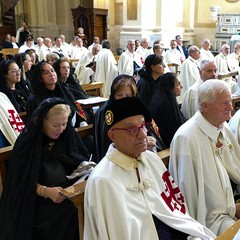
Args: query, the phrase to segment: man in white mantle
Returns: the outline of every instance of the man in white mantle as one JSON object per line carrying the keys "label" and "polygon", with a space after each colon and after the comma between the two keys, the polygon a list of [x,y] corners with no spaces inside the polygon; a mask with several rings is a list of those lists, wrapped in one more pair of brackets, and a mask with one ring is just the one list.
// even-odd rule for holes
{"label": "man in white mantle", "polygon": [[199,106],[198,105],[198,90],[201,85],[202,84],[207,80],[212,79],[216,79],[217,77],[217,69],[216,65],[214,61],[204,60],[203,60],[200,65],[200,75],[201,79],[197,80],[186,92],[183,97],[182,105],[181,106],[181,110],[186,119],[188,119],[192,117],[198,110]]}
{"label": "man in white mantle", "polygon": [[[170,154],[169,169],[171,174],[181,190],[186,201],[189,213],[192,217],[213,231],[216,235],[220,235],[224,231],[234,224],[236,220],[240,218],[240,204],[235,204],[233,193],[239,194],[240,186],[240,147],[229,127],[226,121],[231,118],[232,104],[231,92],[226,82],[215,79],[203,83],[200,87],[198,92],[199,104],[199,111],[190,119],[179,128],[175,134],[170,147]],[[230,180],[237,186],[233,191]]]}
{"label": "man in white mantle", "polygon": [[17,138],[22,131],[25,126],[20,116],[19,115],[11,102],[5,94],[0,92],[0,133],[2,141],[1,142],[2,145],[0,147],[3,147],[7,142],[7,145],[14,145],[15,142]]}
{"label": "man in white mantle", "polygon": [[147,150],[147,130],[146,126],[151,122],[151,117],[145,105],[136,97],[128,97],[109,102],[105,109],[105,122],[109,128],[108,135],[113,142],[110,146],[106,155],[95,168],[92,172],[87,182],[85,193],[84,210],[85,210],[84,237],[85,240],[93,239],[104,240],[147,240],[170,239],[192,240],[201,239],[207,240],[214,239],[215,235],[188,215],[183,196],[158,155]]}
{"label": "man in white mantle", "polygon": [[[187,59],[183,63],[179,77],[179,78],[181,81],[183,87],[181,96],[185,95],[184,94],[194,83],[200,79],[201,79],[199,71],[200,70],[199,66],[200,64],[199,60],[200,56],[200,51],[198,47],[194,45],[192,45],[188,50],[189,55]],[[178,98],[178,101],[181,102],[181,99],[183,98]]]}

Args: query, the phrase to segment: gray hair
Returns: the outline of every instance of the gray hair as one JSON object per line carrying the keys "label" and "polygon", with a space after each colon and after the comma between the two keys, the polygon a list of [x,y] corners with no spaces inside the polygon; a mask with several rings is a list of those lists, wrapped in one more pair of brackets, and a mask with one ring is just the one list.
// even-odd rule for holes
{"label": "gray hair", "polygon": [[216,65],[215,61],[211,60],[202,60],[200,64],[200,70],[203,70],[207,64],[211,63],[215,65]]}
{"label": "gray hair", "polygon": [[228,91],[231,95],[231,91],[229,85],[224,81],[217,79],[208,79],[210,80],[206,81],[199,87],[198,92],[198,98],[199,110],[201,110],[201,105],[203,102],[210,103],[214,101],[218,96],[220,94],[226,91]]}
{"label": "gray hair", "polygon": [[188,50],[189,55],[191,56],[193,52],[197,51],[198,50],[200,49],[195,45],[193,45],[189,47]]}

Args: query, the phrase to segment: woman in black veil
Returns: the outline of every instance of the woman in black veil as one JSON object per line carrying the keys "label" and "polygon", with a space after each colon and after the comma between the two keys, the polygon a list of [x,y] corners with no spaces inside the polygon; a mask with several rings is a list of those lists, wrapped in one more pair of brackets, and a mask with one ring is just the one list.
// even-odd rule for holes
{"label": "woman in black veil", "polygon": [[186,120],[181,111],[177,102],[177,96],[181,95],[182,86],[180,81],[175,73],[168,72],[161,76],[159,80],[158,84],[155,89],[151,100],[149,105],[150,112],[153,118],[159,129],[160,134],[163,141],[166,147],[170,147],[170,144],[174,135],[177,130]]}
{"label": "woman in black veil", "polygon": [[50,239],[55,240],[75,240],[79,239],[78,226],[77,210],[71,201],[65,198],[59,191],[63,188],[67,187],[73,184],[73,180],[68,180],[66,176],[71,174],[78,166],[82,161],[86,161],[90,156],[84,144],[69,121],[70,108],[65,101],[59,98],[50,98],[43,101],[34,112],[28,123],[16,141],[8,164],[7,173],[7,178],[1,199],[0,210],[1,240],[45,240]]}
{"label": "woman in black veil", "polygon": [[33,82],[32,86],[33,90],[33,94],[28,98],[28,105],[27,112],[30,117],[32,113],[43,100],[50,97],[59,97],[65,100],[70,106],[74,112],[72,120],[74,127],[84,126],[92,122],[85,114],[83,110],[78,108],[78,107],[75,103],[75,99],[73,95],[70,90],[65,87],[62,82],[57,80],[57,75],[52,65],[47,62],[42,61],[35,66],[34,73]]}

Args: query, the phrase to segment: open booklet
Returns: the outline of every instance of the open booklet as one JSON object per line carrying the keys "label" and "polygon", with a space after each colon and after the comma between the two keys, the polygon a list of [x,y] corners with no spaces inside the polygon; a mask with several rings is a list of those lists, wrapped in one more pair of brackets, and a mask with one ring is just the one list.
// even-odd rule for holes
{"label": "open booklet", "polygon": [[66,188],[61,191],[62,194],[69,198],[73,197],[83,192],[84,192],[85,187],[86,183],[86,180],[93,169],[96,165],[96,163],[91,161],[91,157],[89,162],[85,161],[81,162],[77,169],[75,169],[71,175],[67,176],[65,176],[69,179],[79,178],[74,184]]}
{"label": "open booklet", "polygon": [[99,97],[89,97],[91,98],[83,99],[76,100],[78,103],[86,105],[90,104],[94,104],[102,102],[106,102],[108,100],[107,98]]}

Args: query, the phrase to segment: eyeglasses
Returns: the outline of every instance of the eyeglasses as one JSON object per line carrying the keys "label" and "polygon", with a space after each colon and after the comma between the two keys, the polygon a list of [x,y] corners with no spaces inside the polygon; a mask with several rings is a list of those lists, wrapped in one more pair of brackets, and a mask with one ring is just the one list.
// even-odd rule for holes
{"label": "eyeglasses", "polygon": [[19,70],[14,70],[8,72],[15,74],[17,73],[21,74],[21,69],[17,69]]}
{"label": "eyeglasses", "polygon": [[141,125],[136,127],[136,126],[129,128],[115,128],[111,129],[111,131],[120,130],[126,130],[128,131],[130,136],[136,137],[139,133],[140,129],[142,129],[146,134],[148,131],[147,127],[151,125],[151,123],[144,123],[142,124]]}

